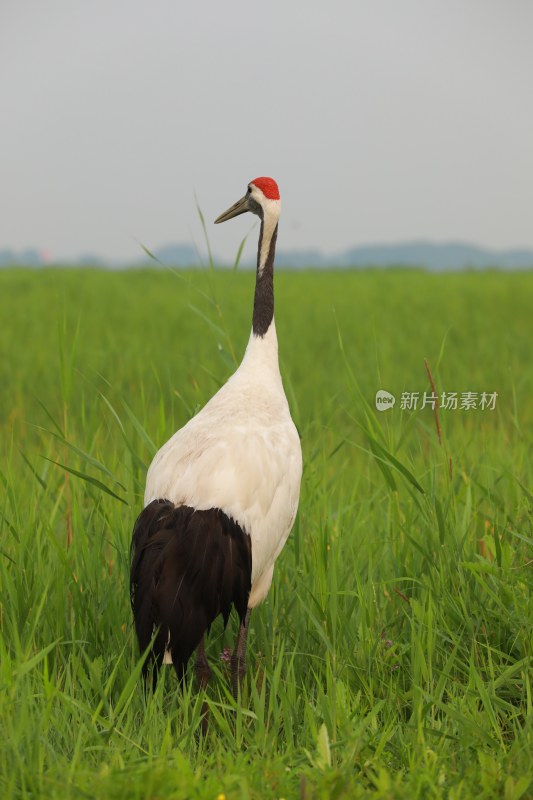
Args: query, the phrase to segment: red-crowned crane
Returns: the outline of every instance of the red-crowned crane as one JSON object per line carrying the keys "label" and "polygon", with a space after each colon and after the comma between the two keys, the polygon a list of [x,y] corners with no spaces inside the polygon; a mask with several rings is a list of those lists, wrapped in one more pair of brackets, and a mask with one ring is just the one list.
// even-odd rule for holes
{"label": "red-crowned crane", "polygon": [[231,660],[232,688],[236,699],[245,674],[246,643],[251,610],[265,599],[272,581],[274,566],[292,528],[298,505],[302,465],[300,438],[292,420],[279,371],[278,346],[274,319],[274,258],[280,208],[279,188],[273,178],[261,177],[249,182],[246,195],[215,220],[216,224],[250,211],[261,218],[258,250],[252,331],[241,365],[209,402],[157,452],[148,470],[144,500],[145,506],[134,526],[131,550],[130,592],[137,636],[142,653],[154,641],[144,669],[153,661],[154,680],[162,663],[172,663],[181,681],[189,659],[196,649],[196,671],[199,685],[205,688],[211,674],[205,653],[204,636],[217,616],[222,613],[225,625],[233,605],[240,617],[240,627]]}

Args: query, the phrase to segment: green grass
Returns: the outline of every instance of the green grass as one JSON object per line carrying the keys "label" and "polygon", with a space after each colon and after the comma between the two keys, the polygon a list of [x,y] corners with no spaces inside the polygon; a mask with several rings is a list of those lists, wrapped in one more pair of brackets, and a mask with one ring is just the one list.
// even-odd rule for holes
{"label": "green grass", "polygon": [[[143,696],[128,599],[128,550],[132,524],[141,506],[145,470],[156,447],[185,422],[228,377],[246,346],[251,318],[253,274],[222,272],[19,270],[0,271],[0,526],[0,795],[4,798],[259,798],[520,798],[533,797],[531,432],[533,421],[531,342],[532,274],[469,273],[433,276],[419,271],[280,273],[276,279],[276,315],[285,388],[302,438],[304,465],[300,510],[292,536],[280,558],[267,602],[252,614],[248,674],[242,706],[234,704],[220,651],[233,640],[235,625],[213,627],[207,652],[216,673],[207,693],[211,721],[207,737],[200,736],[201,699],[190,682],[182,693],[169,670],[153,696]],[[498,391],[496,410],[440,411],[443,444],[438,443],[432,410],[401,411],[401,392],[430,390],[423,359],[427,357],[438,391]],[[399,398],[394,410],[377,413],[373,396],[382,387]]]}

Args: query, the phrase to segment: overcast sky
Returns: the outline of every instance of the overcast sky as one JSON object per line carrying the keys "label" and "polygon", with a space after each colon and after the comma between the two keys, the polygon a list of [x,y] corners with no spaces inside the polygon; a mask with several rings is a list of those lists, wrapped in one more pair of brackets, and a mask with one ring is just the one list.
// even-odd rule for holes
{"label": "overcast sky", "polygon": [[[533,3],[528,0],[297,0],[200,2],[165,0],[0,0],[0,248],[36,246],[61,259],[90,251],[112,258],[138,257],[137,238],[152,248],[174,241],[202,243],[194,199],[195,193],[208,221],[212,248],[229,259],[254,220],[245,216],[215,228],[210,222],[244,193],[248,180],[263,174],[279,180],[283,208],[278,245],[282,248],[318,248],[330,254],[355,244],[420,238],[466,240],[492,247],[533,246]],[[255,232],[247,250],[255,248]]]}

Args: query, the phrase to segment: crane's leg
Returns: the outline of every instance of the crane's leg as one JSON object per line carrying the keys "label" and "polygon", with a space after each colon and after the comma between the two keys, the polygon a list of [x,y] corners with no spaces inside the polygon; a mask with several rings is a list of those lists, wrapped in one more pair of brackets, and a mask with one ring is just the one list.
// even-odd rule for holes
{"label": "crane's leg", "polygon": [[[195,665],[197,681],[200,689],[205,691],[212,673],[212,671],[208,663],[205,648],[204,635],[202,638],[196,650],[196,660]],[[206,701],[204,700],[202,707],[202,733],[205,735],[208,729],[208,706]]]}
{"label": "crane's leg", "polygon": [[204,690],[207,686],[210,678],[212,674],[212,670],[209,666],[206,655],[204,638],[203,636],[196,650],[196,665],[195,663],[197,680],[200,688]]}
{"label": "crane's leg", "polygon": [[240,627],[236,641],[235,648],[231,657],[231,665],[232,687],[234,698],[238,700],[240,692],[246,671],[246,651],[248,630],[251,612],[251,608],[248,608],[244,620]]}

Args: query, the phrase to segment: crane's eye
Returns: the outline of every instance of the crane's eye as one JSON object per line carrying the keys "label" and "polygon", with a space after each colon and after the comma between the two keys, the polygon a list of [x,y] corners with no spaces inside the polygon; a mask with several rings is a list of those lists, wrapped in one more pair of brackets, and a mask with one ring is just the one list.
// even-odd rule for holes
{"label": "crane's eye", "polygon": [[247,193],[248,194],[252,193],[251,192],[251,186],[248,186]]}

